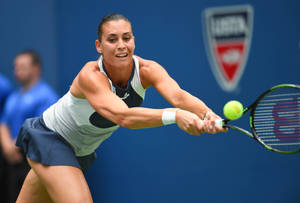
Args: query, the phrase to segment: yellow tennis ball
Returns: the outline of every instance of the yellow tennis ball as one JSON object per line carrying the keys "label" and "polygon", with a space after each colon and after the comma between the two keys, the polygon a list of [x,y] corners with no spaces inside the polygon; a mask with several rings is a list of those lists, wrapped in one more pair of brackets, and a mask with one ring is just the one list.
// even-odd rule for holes
{"label": "yellow tennis ball", "polygon": [[240,102],[235,100],[232,100],[228,102],[224,105],[223,112],[226,118],[230,120],[234,120],[238,119],[242,116],[243,112],[243,106]]}

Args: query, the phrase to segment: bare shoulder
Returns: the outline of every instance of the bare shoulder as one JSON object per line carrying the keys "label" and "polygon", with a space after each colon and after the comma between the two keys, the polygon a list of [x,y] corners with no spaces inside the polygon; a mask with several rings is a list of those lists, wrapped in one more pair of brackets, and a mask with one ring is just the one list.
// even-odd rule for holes
{"label": "bare shoulder", "polygon": [[92,74],[97,74],[97,72],[101,72],[96,70],[99,70],[98,66],[97,61],[90,61],[86,63],[81,70],[78,75],[81,76],[87,77],[92,76],[94,75]]}
{"label": "bare shoulder", "polygon": [[147,87],[153,86],[154,81],[159,77],[165,74],[166,72],[164,68],[158,63],[156,61],[144,59],[140,57],[137,56],[137,58],[139,62],[140,70],[139,69],[140,74],[141,82],[144,88],[149,88]]}
{"label": "bare shoulder", "polygon": [[153,60],[144,59],[138,56],[136,56],[139,62],[140,70],[145,71],[150,71],[154,69],[161,68],[163,67],[155,61]]}
{"label": "bare shoulder", "polygon": [[100,88],[101,86],[105,88],[105,87],[109,85],[107,78],[104,74],[100,72],[99,67],[97,61],[91,61],[86,63],[75,78],[70,88],[70,90],[74,96],[80,97],[84,97],[86,91],[91,91],[93,92]]}
{"label": "bare shoulder", "polygon": [[91,62],[87,62],[81,70],[78,75],[78,80],[83,81],[92,82],[96,82],[93,80],[100,80],[104,79],[107,80],[107,77],[101,72],[100,71],[97,61],[89,61]]}

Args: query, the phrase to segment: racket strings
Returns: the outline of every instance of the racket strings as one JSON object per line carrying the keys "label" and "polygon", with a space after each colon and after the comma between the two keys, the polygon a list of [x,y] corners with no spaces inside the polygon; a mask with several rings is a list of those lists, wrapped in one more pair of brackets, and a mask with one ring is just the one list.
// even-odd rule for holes
{"label": "racket strings", "polygon": [[253,119],[254,123],[255,130],[259,140],[267,145],[282,151],[291,151],[299,149],[300,145],[300,93],[299,89],[287,87],[285,88],[280,88],[270,93],[263,98],[258,104],[254,113]]}

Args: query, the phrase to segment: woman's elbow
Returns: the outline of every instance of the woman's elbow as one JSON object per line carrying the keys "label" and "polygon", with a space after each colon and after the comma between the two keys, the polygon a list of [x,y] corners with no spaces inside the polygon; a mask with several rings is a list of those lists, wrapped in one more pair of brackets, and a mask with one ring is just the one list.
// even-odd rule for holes
{"label": "woman's elbow", "polygon": [[134,124],[130,119],[126,118],[123,118],[118,121],[118,125],[124,128],[132,129],[136,129],[135,125]]}
{"label": "woman's elbow", "polygon": [[172,105],[176,107],[180,107],[183,106],[181,105],[185,103],[185,102],[184,98],[185,99],[184,93],[180,93],[178,94],[173,96]]}

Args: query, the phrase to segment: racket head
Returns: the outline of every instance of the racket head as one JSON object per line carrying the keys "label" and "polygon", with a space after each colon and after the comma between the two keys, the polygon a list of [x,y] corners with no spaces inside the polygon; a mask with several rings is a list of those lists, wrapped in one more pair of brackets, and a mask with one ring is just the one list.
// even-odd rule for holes
{"label": "racket head", "polygon": [[284,154],[291,154],[300,152],[300,86],[292,84],[282,84],[273,87],[265,92],[249,107],[250,111],[250,124],[254,138],[265,147],[269,150]]}

